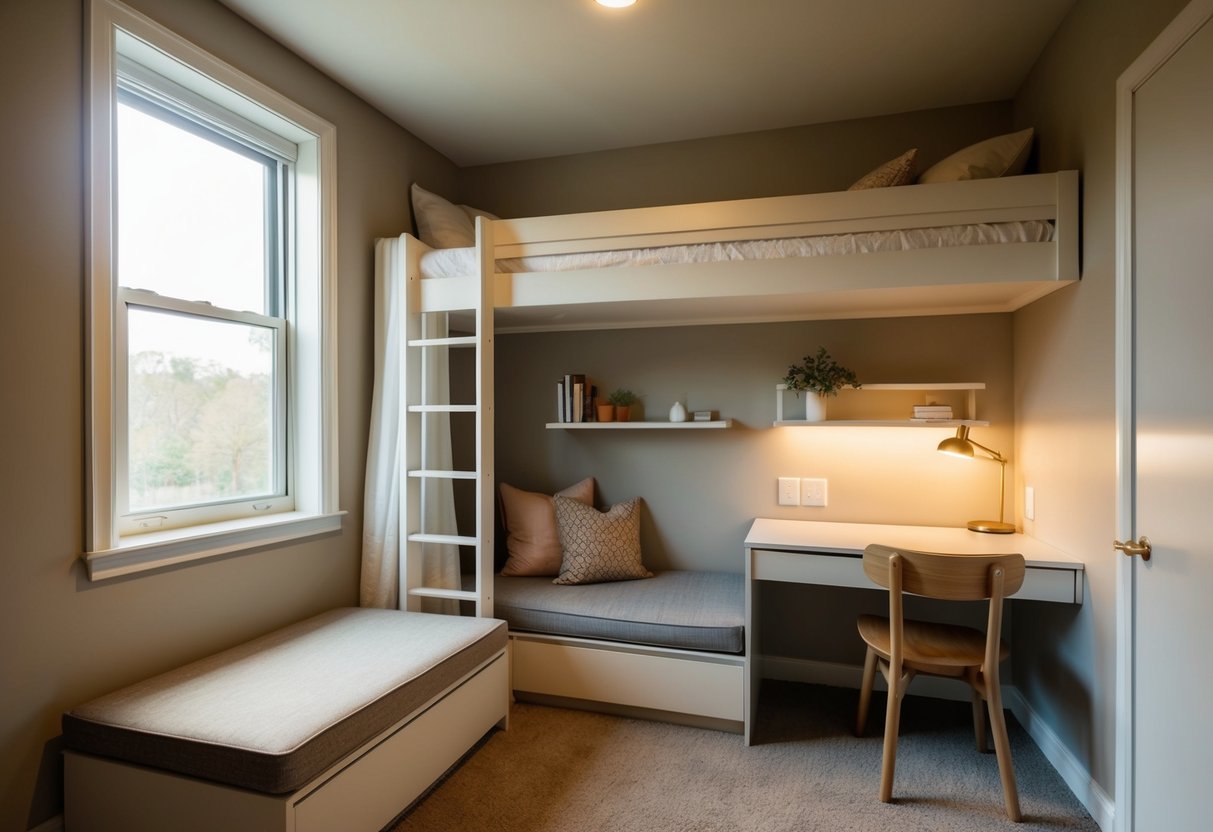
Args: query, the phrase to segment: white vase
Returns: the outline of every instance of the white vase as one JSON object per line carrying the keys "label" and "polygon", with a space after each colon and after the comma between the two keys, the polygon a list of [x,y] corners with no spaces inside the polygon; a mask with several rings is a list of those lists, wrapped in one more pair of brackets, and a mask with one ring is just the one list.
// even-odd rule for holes
{"label": "white vase", "polygon": [[680,401],[676,401],[670,410],[669,417],[669,422],[686,422],[688,414],[685,407]]}
{"label": "white vase", "polygon": [[810,393],[806,391],[805,396],[805,405],[806,411],[805,420],[808,422],[820,422],[826,420],[826,396],[819,394]]}

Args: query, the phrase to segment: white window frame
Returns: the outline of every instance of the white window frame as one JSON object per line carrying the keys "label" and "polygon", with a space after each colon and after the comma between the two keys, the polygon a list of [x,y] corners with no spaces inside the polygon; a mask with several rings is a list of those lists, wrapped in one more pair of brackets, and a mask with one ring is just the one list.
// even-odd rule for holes
{"label": "white window frame", "polygon": [[[87,512],[84,560],[91,580],[109,578],[340,530],[343,513],[338,507],[336,336],[336,175],[335,127],[116,0],[91,0],[86,62],[90,173],[88,177],[86,286],[87,296]],[[196,95],[201,108],[208,100],[264,131],[268,143],[276,136],[296,146],[294,191],[286,221],[292,225],[289,283],[286,298],[288,368],[288,465],[294,510],[135,535],[119,534],[118,468],[121,461],[120,414],[115,409],[121,363],[128,359],[117,343],[121,296],[115,279],[116,151],[114,142],[120,56],[150,69]]]}

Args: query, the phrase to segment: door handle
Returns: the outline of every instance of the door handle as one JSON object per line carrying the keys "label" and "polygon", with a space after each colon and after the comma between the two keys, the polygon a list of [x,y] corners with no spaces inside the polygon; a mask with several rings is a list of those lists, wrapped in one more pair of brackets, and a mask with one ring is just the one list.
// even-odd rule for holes
{"label": "door handle", "polygon": [[1113,544],[1114,548],[1122,552],[1128,556],[1140,556],[1144,562],[1151,560],[1152,548],[1149,539],[1144,535],[1136,542],[1130,540],[1126,542],[1115,540]]}

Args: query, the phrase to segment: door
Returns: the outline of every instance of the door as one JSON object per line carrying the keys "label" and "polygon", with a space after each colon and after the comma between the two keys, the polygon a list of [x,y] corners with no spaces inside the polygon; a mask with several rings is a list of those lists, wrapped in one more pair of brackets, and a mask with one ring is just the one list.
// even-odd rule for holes
{"label": "door", "polygon": [[1201,522],[1213,513],[1213,21],[1213,2],[1193,2],[1120,80],[1119,137],[1122,255],[1121,375],[1121,535],[1149,537],[1151,559],[1130,555],[1120,564],[1122,629],[1121,728],[1118,740],[1117,825],[1122,830],[1181,832],[1210,829],[1207,786],[1213,748],[1213,713],[1209,706],[1213,680],[1213,535]]}

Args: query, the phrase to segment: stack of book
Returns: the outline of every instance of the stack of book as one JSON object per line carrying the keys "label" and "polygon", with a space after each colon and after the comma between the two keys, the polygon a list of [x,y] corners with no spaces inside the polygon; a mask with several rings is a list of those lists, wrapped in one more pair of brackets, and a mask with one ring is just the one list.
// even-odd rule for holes
{"label": "stack of book", "polygon": [[587,382],[585,374],[567,374],[556,384],[557,392],[557,422],[564,423],[596,421],[597,388]]}
{"label": "stack of book", "polygon": [[945,405],[930,404],[926,405],[913,406],[913,421],[948,420],[953,419],[952,407]]}

